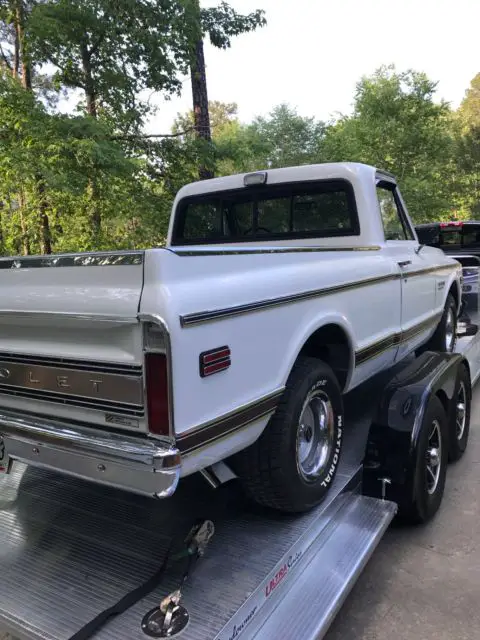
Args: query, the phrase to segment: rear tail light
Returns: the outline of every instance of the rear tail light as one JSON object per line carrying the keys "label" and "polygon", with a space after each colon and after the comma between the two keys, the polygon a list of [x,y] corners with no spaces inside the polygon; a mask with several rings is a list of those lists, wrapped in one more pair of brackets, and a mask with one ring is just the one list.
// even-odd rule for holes
{"label": "rear tail light", "polygon": [[148,427],[150,432],[157,435],[170,436],[169,413],[168,372],[168,365],[166,355],[162,353],[145,353],[146,390],[148,419]]}
{"label": "rear tail light", "polygon": [[463,222],[461,221],[450,221],[452,222],[440,223],[440,228],[457,227],[461,227],[463,226]]}

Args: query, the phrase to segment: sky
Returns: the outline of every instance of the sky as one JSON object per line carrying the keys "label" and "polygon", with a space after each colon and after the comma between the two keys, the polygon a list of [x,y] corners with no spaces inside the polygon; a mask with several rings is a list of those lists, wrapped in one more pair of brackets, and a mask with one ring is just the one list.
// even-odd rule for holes
{"label": "sky", "polygon": [[[257,115],[265,115],[282,102],[288,103],[302,115],[325,120],[350,111],[356,83],[362,76],[370,74],[383,64],[394,64],[400,72],[410,68],[424,72],[438,84],[438,96],[457,107],[473,77],[480,71],[480,49],[478,43],[478,30],[480,23],[480,0],[398,0],[394,1],[362,0],[228,0],[238,12],[246,13],[258,9],[265,9],[267,25],[253,33],[240,36],[233,40],[231,49],[223,51],[206,44],[205,51],[209,100],[237,103],[240,120],[247,122]],[[181,97],[159,102],[159,111],[146,126],[149,133],[168,133],[177,113],[191,109],[190,81],[186,77]],[[203,0],[202,6],[214,6],[221,0]]]}

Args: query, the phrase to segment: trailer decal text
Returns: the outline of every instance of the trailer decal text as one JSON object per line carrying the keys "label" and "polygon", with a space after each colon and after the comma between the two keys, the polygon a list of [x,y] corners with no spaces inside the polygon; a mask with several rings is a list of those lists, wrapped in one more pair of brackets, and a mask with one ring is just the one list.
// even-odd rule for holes
{"label": "trailer decal text", "polygon": [[238,626],[234,625],[232,633],[227,640],[234,640],[237,638],[254,616],[258,608],[255,606],[246,617]]}
{"label": "trailer decal text", "polygon": [[287,560],[276,573],[274,577],[268,582],[265,588],[265,597],[268,598],[273,591],[280,583],[286,576],[291,568],[295,565],[301,556],[303,552],[299,551],[292,555]]}

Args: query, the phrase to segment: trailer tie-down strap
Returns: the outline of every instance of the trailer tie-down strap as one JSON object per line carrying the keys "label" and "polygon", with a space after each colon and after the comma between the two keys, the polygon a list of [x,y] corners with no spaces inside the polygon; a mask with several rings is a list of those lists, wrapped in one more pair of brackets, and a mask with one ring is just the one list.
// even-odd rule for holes
{"label": "trailer tie-down strap", "polygon": [[[123,613],[154,590],[160,582],[169,564],[180,560],[184,558],[188,558],[186,569],[183,573],[179,589],[181,589],[191,572],[194,562],[204,553],[204,547],[195,539],[195,535],[208,523],[211,527],[213,534],[213,524],[209,521],[197,521],[185,540],[186,547],[172,556],[171,553],[174,541],[172,536],[167,551],[159,568],[148,580],[125,595],[115,604],[104,610],[75,633],[69,640],[90,640],[110,619]],[[209,542],[207,538],[205,545]]]}

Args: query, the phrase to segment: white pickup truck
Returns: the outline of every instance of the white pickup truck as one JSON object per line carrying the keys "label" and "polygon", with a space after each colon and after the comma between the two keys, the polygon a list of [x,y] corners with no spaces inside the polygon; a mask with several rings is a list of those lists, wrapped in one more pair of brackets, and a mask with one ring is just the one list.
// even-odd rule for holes
{"label": "white pickup truck", "polygon": [[219,178],[184,186],[175,199],[166,247],[141,251],[10,258],[0,259],[0,469],[7,473],[15,459],[135,492],[160,497],[172,496],[180,478],[193,473],[233,470],[251,496],[262,504],[290,512],[307,510],[320,502],[334,477],[342,446],[343,394],[418,349],[453,351],[461,292],[461,265],[437,249],[420,245],[393,175],[362,164],[340,163],[287,168]]}

